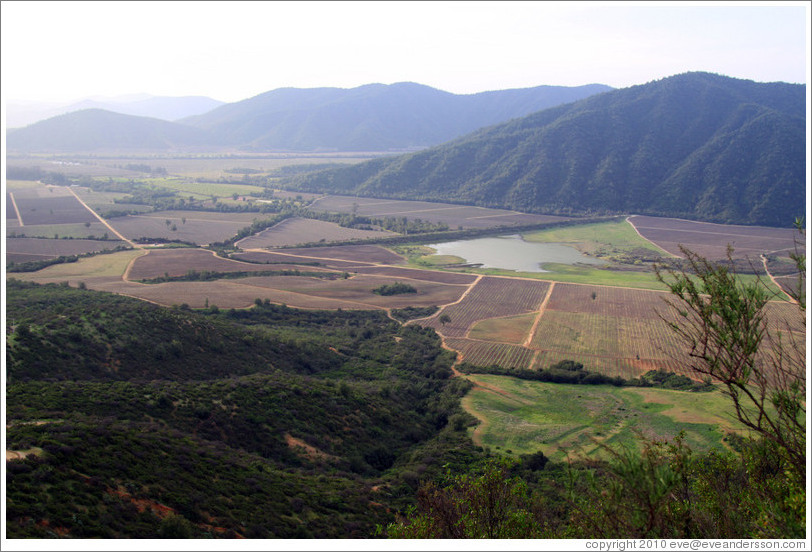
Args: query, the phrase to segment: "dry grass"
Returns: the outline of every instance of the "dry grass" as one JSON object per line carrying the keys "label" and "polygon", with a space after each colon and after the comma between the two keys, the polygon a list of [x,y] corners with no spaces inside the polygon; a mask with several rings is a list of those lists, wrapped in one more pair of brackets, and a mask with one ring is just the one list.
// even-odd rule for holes
{"label": "dry grass", "polygon": [[535,319],[536,314],[519,315],[482,320],[474,324],[469,332],[468,337],[472,339],[520,344],[523,342]]}
{"label": "dry grass", "polygon": [[200,272],[204,271],[219,272],[249,272],[273,270],[293,270],[322,271],[326,269],[315,267],[303,267],[292,264],[282,265],[264,265],[237,261],[218,257],[210,250],[181,248],[179,249],[152,249],[145,255],[135,260],[128,275],[129,280],[138,280],[158,277],[166,275],[173,276],[182,276],[193,270]]}
{"label": "dry grass", "polygon": [[89,288],[94,282],[120,281],[124,274],[130,262],[146,252],[142,250],[128,250],[119,252],[79,259],[78,262],[53,265],[33,273],[16,273],[11,276],[20,280],[42,283],[58,283],[67,281],[72,285],[77,285],[81,281],[86,282]]}
{"label": "dry grass", "polygon": [[392,232],[363,230],[343,227],[335,223],[309,219],[294,218],[285,220],[278,224],[259,233],[239,241],[236,245],[243,249],[256,249],[282,247],[310,243],[341,241],[356,239],[375,238],[398,235]]}
{"label": "dry grass", "polygon": [[132,215],[124,217],[111,218],[107,221],[118,231],[129,239],[148,238],[157,238],[175,240],[181,240],[201,245],[226,240],[236,235],[239,230],[250,225],[254,220],[267,218],[259,213],[226,213],[199,211],[161,211],[142,215]]}

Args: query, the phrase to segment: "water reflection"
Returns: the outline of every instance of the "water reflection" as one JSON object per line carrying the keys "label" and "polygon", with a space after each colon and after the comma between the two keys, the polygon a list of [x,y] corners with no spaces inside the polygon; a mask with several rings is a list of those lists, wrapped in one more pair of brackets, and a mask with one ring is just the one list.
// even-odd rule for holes
{"label": "water reflection", "polygon": [[540,267],[545,263],[605,265],[605,261],[584,255],[571,246],[557,243],[536,243],[524,241],[520,235],[508,235],[510,236],[493,237],[429,244],[440,255],[452,255],[464,258],[467,263],[482,264],[482,268],[498,268],[523,272],[549,272]]}

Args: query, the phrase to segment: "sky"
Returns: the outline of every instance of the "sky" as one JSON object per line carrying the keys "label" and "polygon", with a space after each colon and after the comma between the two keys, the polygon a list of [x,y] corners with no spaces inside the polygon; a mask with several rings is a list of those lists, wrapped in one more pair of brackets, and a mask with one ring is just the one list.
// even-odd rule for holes
{"label": "sky", "polygon": [[5,100],[61,101],[142,93],[169,96],[201,95],[232,103],[279,87],[353,87],[371,83],[415,82],[458,94],[543,85],[574,86],[599,82],[619,89],[689,71],[707,71],[757,81],[808,82],[810,2],[713,3],[709,2],[405,2],[95,2],[4,1],[0,4],[2,27],[2,95]]}

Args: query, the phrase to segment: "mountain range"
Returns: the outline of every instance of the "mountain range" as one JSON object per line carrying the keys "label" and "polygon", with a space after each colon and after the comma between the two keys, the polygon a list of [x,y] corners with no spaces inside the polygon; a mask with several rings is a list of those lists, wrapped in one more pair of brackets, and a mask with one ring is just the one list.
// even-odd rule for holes
{"label": "mountain range", "polygon": [[87,109],[57,116],[20,129],[7,132],[7,151],[84,152],[100,150],[123,150],[152,151],[182,148],[186,149],[208,143],[209,139],[197,129],[179,124],[154,118],[132,116],[99,109]]}
{"label": "mountain range", "polygon": [[286,185],[297,190],[393,198],[447,201],[536,212],[564,214],[593,213],[634,213],[678,217],[726,223],[786,226],[805,211],[806,152],[805,85],[781,83],[759,83],[706,73],[687,73],[628,88],[614,90],[477,131],[456,140],[423,151],[289,178]]}
{"label": "mountain range", "polygon": [[454,202],[554,214],[599,214],[638,213],[727,223],[786,226],[805,213],[806,151],[806,85],[782,83],[761,83],[694,71],[615,91],[599,84],[580,87],[539,87],[459,96],[414,83],[374,84],[353,88],[279,89],[174,122],[91,109],[62,115],[7,133],[7,151],[189,150],[194,148],[254,151],[419,151],[377,158],[370,162],[286,178],[280,185],[303,191]]}
{"label": "mountain range", "polygon": [[8,128],[21,128],[52,117],[86,109],[101,109],[123,114],[173,121],[187,117],[204,113],[224,104],[224,102],[203,96],[193,96],[173,97],[140,94],[128,96],[105,98],[89,98],[69,103],[49,103],[26,101],[8,101],[6,107]]}
{"label": "mountain range", "polygon": [[274,90],[243,101],[222,106],[202,115],[186,118],[180,122],[214,133],[219,145],[238,145],[255,150],[290,150],[381,151],[420,148],[438,144],[471,132],[479,128],[519,117],[557,105],[578,100],[611,89],[603,85],[590,85],[575,87],[545,86],[459,95],[418,84],[405,82],[390,85],[370,84],[351,89],[329,88],[302,89],[286,88]]}
{"label": "mountain range", "polygon": [[[286,88],[275,90],[235,103],[222,105],[204,114],[184,118],[170,125],[165,121],[113,114],[108,110],[87,109],[59,116],[7,133],[8,150],[31,151],[83,151],[160,148],[182,150],[205,144],[210,147],[250,150],[325,151],[367,151],[410,150],[442,143],[482,127],[609,90],[604,84],[573,87],[542,86],[533,88],[495,91],[469,95],[457,95],[414,83],[400,83],[391,85],[373,84],[350,89],[330,88],[302,89]],[[145,142],[138,141],[143,136],[149,137]],[[164,137],[157,142],[155,136]]]}

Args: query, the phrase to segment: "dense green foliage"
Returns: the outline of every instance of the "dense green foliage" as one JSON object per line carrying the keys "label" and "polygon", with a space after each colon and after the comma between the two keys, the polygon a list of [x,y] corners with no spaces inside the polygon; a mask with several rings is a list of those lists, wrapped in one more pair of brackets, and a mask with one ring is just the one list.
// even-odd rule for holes
{"label": "dense green foliage", "polygon": [[[729,266],[713,263],[683,247],[682,251],[690,264],[690,269],[658,271],[659,279],[667,284],[674,299],[668,302],[680,316],[679,321],[668,323],[690,351],[691,366],[694,372],[720,384],[733,403],[736,416],[742,423],[771,444],[786,466],[787,475],[797,484],[805,478],[807,469],[806,444],[806,381],[808,368],[805,348],[798,336],[771,328],[766,319],[766,306],[770,296],[759,282],[741,283]],[[801,314],[805,314],[805,255],[794,256],[800,276],[799,292],[795,301]],[[803,221],[796,221],[798,228],[803,232]],[[728,257],[732,256],[732,247],[728,248]]]}
{"label": "dense green foliage", "polygon": [[652,370],[636,378],[627,380],[617,376],[611,376],[587,370],[581,363],[569,360],[563,360],[547,367],[534,370],[523,368],[505,368],[498,366],[477,366],[463,362],[456,368],[461,372],[468,374],[488,374],[508,376],[526,380],[568,384],[624,386],[635,387],[650,387],[688,391],[710,391],[715,388],[712,384],[704,382],[697,382],[687,377],[671,372]]}
{"label": "dense green foliage", "polygon": [[373,293],[383,296],[389,296],[401,294],[417,293],[417,290],[414,286],[400,282],[396,282],[392,284],[384,284],[372,290]]}
{"label": "dense green foliage", "polygon": [[475,366],[464,362],[457,367],[462,373],[474,373],[510,376],[526,380],[559,383],[593,385],[607,385],[621,386],[627,383],[623,378],[608,376],[600,373],[587,371],[581,363],[568,360],[564,360],[545,368],[535,370],[520,368],[503,368],[495,365],[489,367]]}
{"label": "dense green foliage", "polygon": [[804,86],[780,83],[758,83],[703,73],[688,73],[633,87],[604,93],[485,129],[443,145],[404,156],[376,159],[366,163],[289,178],[286,184],[293,189],[407,199],[454,201],[533,212],[559,213],[635,213],[696,219],[725,223],[783,226],[795,216],[803,215],[806,141],[805,136]]}
{"label": "dense green foliage", "polygon": [[463,470],[479,454],[452,420],[469,420],[459,407],[459,398],[469,388],[465,381],[449,380],[452,355],[441,350],[439,338],[432,330],[398,324],[380,312],[302,311],[259,301],[250,309],[240,311],[167,309],[124,297],[55,285],[39,286],[12,281],[8,283],[7,409],[9,450],[41,449],[41,454],[8,463],[8,536],[133,537],[185,536],[318,537],[371,537],[375,525],[393,520],[391,512],[407,505],[421,481],[438,475],[445,464]]}
{"label": "dense green foliage", "polygon": [[391,316],[401,322],[405,322],[409,320],[428,317],[433,315],[439,310],[439,306],[431,306],[429,307],[407,307],[391,310]]}
{"label": "dense green foliage", "polygon": [[118,380],[141,379],[206,379],[262,372],[274,367],[304,371],[310,365],[314,370],[325,364],[337,363],[339,359],[283,343],[272,343],[220,321],[117,296],[57,286],[37,286],[11,281],[7,284],[7,318],[14,331],[9,337],[6,355],[8,381],[44,379],[53,380],[84,379]]}

